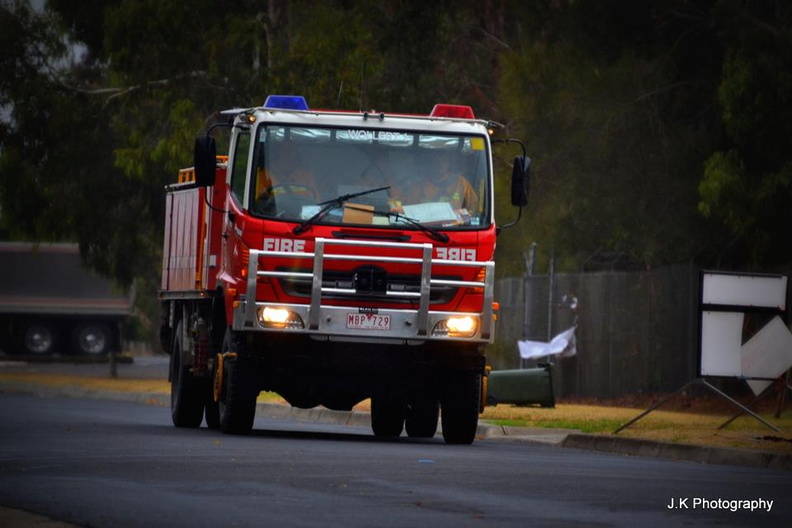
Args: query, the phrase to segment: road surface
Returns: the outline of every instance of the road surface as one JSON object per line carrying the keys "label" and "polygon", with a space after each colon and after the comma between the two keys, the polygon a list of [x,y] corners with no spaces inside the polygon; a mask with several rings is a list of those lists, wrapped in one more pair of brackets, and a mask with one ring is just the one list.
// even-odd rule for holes
{"label": "road surface", "polygon": [[0,394],[0,505],[38,513],[80,526],[103,527],[186,527],[343,526],[347,527],[586,526],[792,526],[792,473],[777,470],[708,465],[587,452],[505,440],[478,440],[471,446],[446,446],[441,439],[383,441],[373,437],[368,428],[257,418],[253,435],[243,437],[227,436],[215,431],[173,428],[166,407],[98,400],[52,399],[21,395]]}

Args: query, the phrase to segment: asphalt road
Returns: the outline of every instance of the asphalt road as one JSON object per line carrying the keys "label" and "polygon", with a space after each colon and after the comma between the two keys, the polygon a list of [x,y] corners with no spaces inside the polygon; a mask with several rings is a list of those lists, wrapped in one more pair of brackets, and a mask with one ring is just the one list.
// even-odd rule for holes
{"label": "asphalt road", "polygon": [[[251,437],[226,436],[214,431],[175,429],[170,423],[168,408],[100,400],[52,399],[2,393],[0,403],[0,505],[34,512],[81,526],[104,527],[348,526],[352,527],[579,526],[792,526],[792,473],[758,468],[706,465],[596,453],[502,440],[479,440],[471,446],[447,446],[440,439],[383,441],[374,438],[367,428],[258,418]],[[695,499],[774,501],[768,513],[766,504],[754,511],[727,509],[744,504],[720,502],[721,509],[705,509]]]}

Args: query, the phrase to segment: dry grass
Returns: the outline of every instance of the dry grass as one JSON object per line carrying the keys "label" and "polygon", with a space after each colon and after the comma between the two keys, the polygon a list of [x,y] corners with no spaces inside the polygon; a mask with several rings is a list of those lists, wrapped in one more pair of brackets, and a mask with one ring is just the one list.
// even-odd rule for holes
{"label": "dry grass", "polygon": [[[78,387],[83,390],[94,391],[110,391],[126,393],[146,393],[170,395],[170,383],[164,380],[151,379],[93,378],[64,375],[31,373],[0,373],[0,383],[15,383],[38,384],[55,387]],[[264,402],[273,401],[286,403],[278,395],[271,393],[262,393],[258,400]]]}
{"label": "dry grass", "polygon": [[[651,412],[618,434],[622,437],[711,446],[743,448],[792,454],[792,409],[786,409],[779,419],[774,418],[774,409],[761,411],[760,416],[783,431],[779,433],[747,415],[743,415],[723,429],[717,429],[736,413],[732,409],[708,410],[705,404],[699,413],[694,405],[687,411],[659,409]],[[587,433],[609,434],[636,417],[649,407],[619,407],[589,404],[560,404],[554,408],[522,407],[502,405],[487,408],[482,416],[484,420],[503,425],[577,429]]]}
{"label": "dry grass", "polygon": [[[718,399],[693,399],[680,397],[666,406],[650,413],[637,422],[621,432],[618,436],[702,445],[743,448],[792,454],[792,401],[787,404],[779,419],[774,418],[775,405],[771,400],[758,408],[761,416],[783,432],[776,432],[749,416],[743,415],[721,431],[717,428],[735,414],[734,408]],[[593,434],[610,434],[621,425],[636,417],[651,405],[651,400],[623,402],[561,402],[555,408],[521,407],[503,404],[486,408],[481,420],[497,424],[530,427],[574,429]],[[39,384],[57,387],[78,387],[85,390],[139,393],[143,392],[166,395],[170,393],[170,384],[165,380],[93,378],[51,374],[10,372],[0,372],[0,382],[9,385],[16,383]],[[285,403],[280,397],[272,393],[262,393],[258,401]],[[369,402],[367,400],[356,406],[357,410],[369,411]]]}
{"label": "dry grass", "polygon": [[0,383],[15,383],[38,384],[56,387],[77,387],[87,390],[124,392],[145,392],[170,394],[170,385],[167,381],[152,379],[93,378],[53,374],[29,373],[25,372],[15,373],[5,372],[0,374]]}

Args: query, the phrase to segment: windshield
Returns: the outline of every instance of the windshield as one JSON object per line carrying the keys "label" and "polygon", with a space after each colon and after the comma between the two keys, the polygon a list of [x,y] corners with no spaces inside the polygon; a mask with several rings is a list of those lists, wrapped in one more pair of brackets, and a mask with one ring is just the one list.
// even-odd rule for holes
{"label": "windshield", "polygon": [[280,125],[267,125],[259,128],[255,142],[251,188],[250,211],[258,216],[308,224],[351,224],[414,229],[416,222],[433,228],[464,229],[488,226],[489,185],[486,138],[474,135],[447,135],[373,129],[311,128]]}

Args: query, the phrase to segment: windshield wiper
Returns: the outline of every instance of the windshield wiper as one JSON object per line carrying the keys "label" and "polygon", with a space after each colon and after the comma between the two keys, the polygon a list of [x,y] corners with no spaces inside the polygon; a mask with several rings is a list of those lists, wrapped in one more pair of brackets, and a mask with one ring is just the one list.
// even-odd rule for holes
{"label": "windshield wiper", "polygon": [[416,220],[396,212],[380,212],[387,215],[387,216],[394,217],[397,223],[401,220],[405,221],[409,224],[417,228],[439,242],[446,243],[450,240],[449,236],[438,230],[427,226]]}
{"label": "windshield wiper", "polygon": [[329,213],[333,210],[341,206],[348,200],[365,195],[374,193],[385,190],[390,189],[390,185],[358,192],[342,195],[331,200],[318,203],[319,206],[323,206],[319,211],[309,218],[293,229],[293,233],[298,235],[308,230],[312,225],[321,220]]}
{"label": "windshield wiper", "polygon": [[[431,238],[437,241],[444,243],[448,242],[450,239],[445,233],[427,226],[418,221],[397,212],[372,210],[370,212],[376,215],[385,216],[394,218],[397,223],[401,220],[417,228],[426,234]],[[361,210],[369,212],[369,210],[361,209]],[[353,206],[352,209],[356,209]]]}

